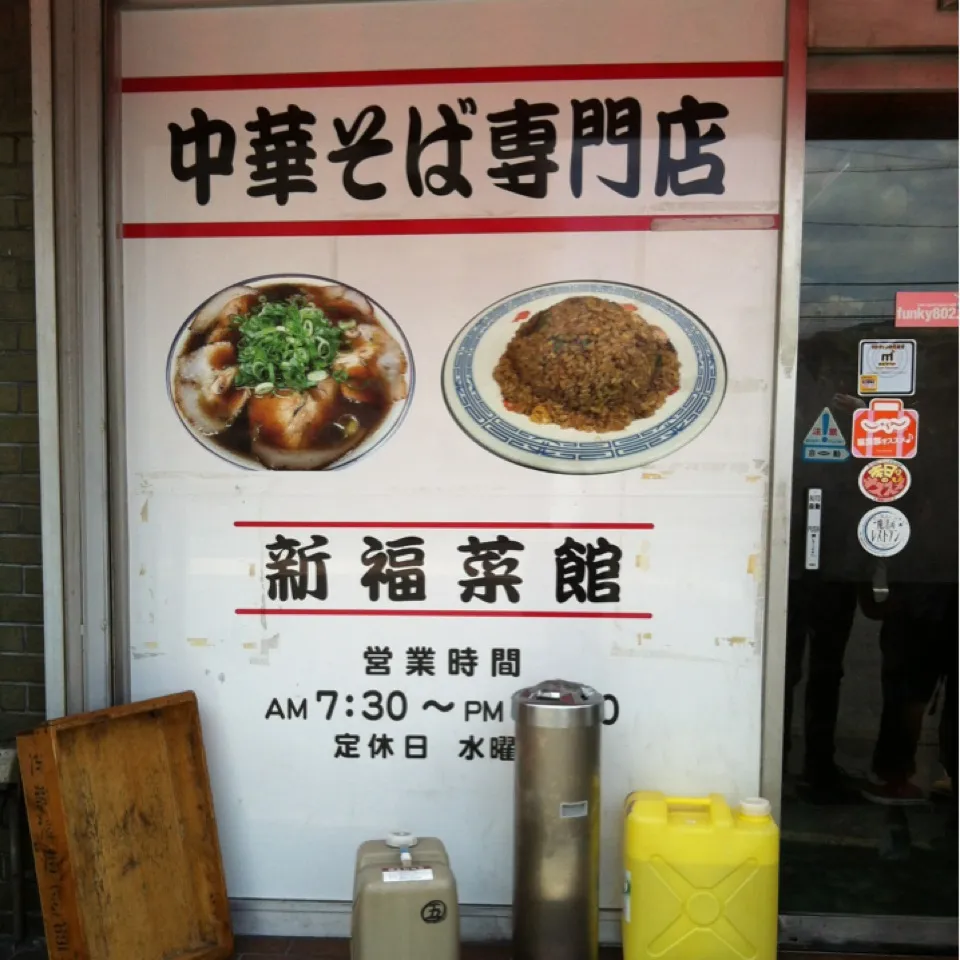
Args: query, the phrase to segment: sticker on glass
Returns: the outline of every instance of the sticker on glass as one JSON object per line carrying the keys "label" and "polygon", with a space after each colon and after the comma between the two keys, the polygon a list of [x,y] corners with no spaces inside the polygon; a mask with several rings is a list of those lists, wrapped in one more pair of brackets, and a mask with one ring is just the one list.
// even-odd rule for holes
{"label": "sticker on glass", "polygon": [[851,449],[854,457],[861,459],[912,459],[917,455],[919,415],[916,410],[904,407],[903,400],[874,398],[870,400],[868,408],[854,411]]}
{"label": "sticker on glass", "polygon": [[589,805],[588,801],[582,801],[570,803],[561,803],[560,808],[560,817],[564,819],[580,818],[587,817],[589,810]]}
{"label": "sticker on glass", "polygon": [[912,479],[907,466],[895,460],[884,459],[874,461],[864,466],[859,475],[859,484],[861,492],[870,499],[878,503],[889,503],[899,499],[909,490]]}
{"label": "sticker on glass", "polygon": [[858,391],[861,396],[876,395],[909,396],[915,392],[916,378],[916,340],[861,340],[860,345]]}
{"label": "sticker on glass", "polygon": [[958,296],[957,292],[935,291],[896,293],[895,327],[918,327],[923,328],[936,327],[957,328],[960,323],[958,316]]}
{"label": "sticker on glass", "polygon": [[820,565],[821,526],[822,510],[822,490],[818,488],[812,488],[808,491],[807,504],[807,518],[805,556],[805,570],[818,570]]}
{"label": "sticker on glass", "polygon": [[886,506],[873,508],[863,516],[858,527],[858,539],[864,550],[873,556],[882,557],[889,557],[901,552],[908,543],[910,535],[910,525],[906,516],[898,509]]}
{"label": "sticker on glass", "polygon": [[828,407],[824,407],[821,413],[808,432],[802,444],[802,459],[807,462],[843,462],[850,458],[846,441],[834,416]]}

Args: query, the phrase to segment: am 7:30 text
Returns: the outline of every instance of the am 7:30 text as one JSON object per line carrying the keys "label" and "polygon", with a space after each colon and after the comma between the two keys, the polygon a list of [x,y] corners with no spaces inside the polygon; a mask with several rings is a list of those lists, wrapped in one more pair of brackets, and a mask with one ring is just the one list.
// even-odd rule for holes
{"label": "am 7:30 text", "polygon": [[[315,702],[322,718],[329,721],[334,719],[339,703],[343,705],[340,712],[346,718],[352,718],[358,713],[361,718],[374,722],[386,719],[395,722],[403,722],[411,710],[407,694],[400,690],[383,691],[374,689],[364,691],[359,697],[329,689],[316,691]],[[265,719],[308,719],[309,701],[305,698],[285,698],[273,697],[265,713]],[[468,700],[463,703],[464,717],[467,721],[476,717],[489,721],[504,721],[507,705],[502,701]],[[620,708],[618,697],[604,693],[605,709],[604,725],[614,725],[619,718]],[[420,706],[423,712],[451,713],[456,707],[455,701],[443,703],[435,699],[428,699]]]}

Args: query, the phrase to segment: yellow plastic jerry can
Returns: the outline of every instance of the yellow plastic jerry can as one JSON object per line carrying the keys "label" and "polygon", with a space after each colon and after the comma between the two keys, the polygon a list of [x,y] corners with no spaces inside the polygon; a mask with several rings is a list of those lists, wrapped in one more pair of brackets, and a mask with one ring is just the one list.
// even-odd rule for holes
{"label": "yellow plastic jerry can", "polygon": [[623,938],[625,960],[775,960],[777,948],[779,832],[766,799],[745,800],[735,815],[723,797],[716,794],[704,799],[677,799],[650,792],[631,793],[625,804]]}

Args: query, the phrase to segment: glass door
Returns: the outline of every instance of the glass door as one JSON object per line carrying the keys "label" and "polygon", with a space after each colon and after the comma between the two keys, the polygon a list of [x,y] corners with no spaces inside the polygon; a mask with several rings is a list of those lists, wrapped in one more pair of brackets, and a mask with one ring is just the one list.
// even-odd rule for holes
{"label": "glass door", "polygon": [[957,917],[957,825],[958,336],[955,304],[958,285],[958,161],[956,97],[858,95],[811,98],[808,126],[787,651],[781,913],[875,917]]}

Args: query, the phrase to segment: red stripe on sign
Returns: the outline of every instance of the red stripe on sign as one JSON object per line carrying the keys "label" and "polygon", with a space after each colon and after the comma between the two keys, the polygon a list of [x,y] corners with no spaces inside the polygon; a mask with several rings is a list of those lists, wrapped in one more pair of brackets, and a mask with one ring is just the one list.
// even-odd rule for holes
{"label": "red stripe on sign", "polygon": [[354,529],[508,529],[515,530],[556,529],[589,530],[652,530],[655,526],[651,523],[587,523],[519,522],[470,522],[436,521],[414,522],[390,521],[381,522],[371,521],[235,521],[234,526],[240,528],[322,528],[335,529],[339,528]]}
{"label": "red stripe on sign", "polygon": [[446,618],[536,618],[559,619],[652,619],[652,613],[634,612],[555,611],[470,610],[423,610],[392,608],[388,609],[263,608],[237,608],[234,613],[241,616],[259,616],[270,615],[348,617],[423,617]]}
{"label": "red stripe on sign", "polygon": [[[600,232],[641,232],[659,229],[669,220],[690,221],[690,215],[659,216],[531,217],[398,220],[262,221],[188,223],[125,223],[122,236],[126,239],[189,239],[322,236],[330,237],[537,233]],[[737,228],[760,230],[779,229],[780,217],[773,215],[746,216],[730,214],[698,215],[696,227],[701,230]]]}
{"label": "red stripe on sign", "polygon": [[123,93],[153,93],[396,86],[417,85],[618,80],[757,78],[779,78],[785,74],[782,61],[748,61],[744,62],[697,62],[626,64],[600,64],[402,69],[370,71],[311,72],[191,76],[125,77],[120,88]]}

